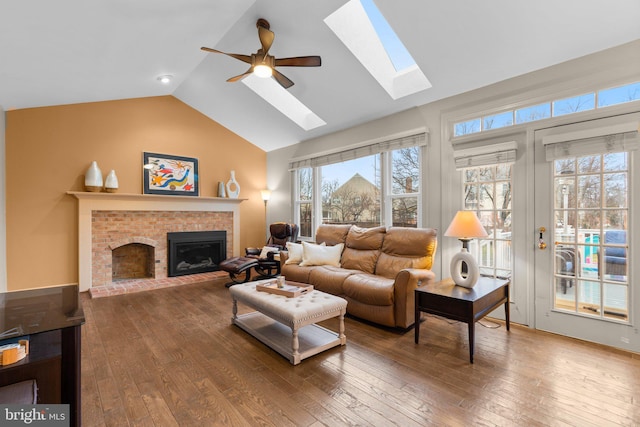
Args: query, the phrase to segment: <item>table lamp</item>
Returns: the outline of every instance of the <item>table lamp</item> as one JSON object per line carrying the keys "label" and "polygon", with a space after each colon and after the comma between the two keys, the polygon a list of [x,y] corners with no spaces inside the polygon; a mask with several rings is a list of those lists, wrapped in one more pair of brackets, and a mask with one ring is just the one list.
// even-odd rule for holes
{"label": "table lamp", "polygon": [[[479,274],[479,270],[477,262],[468,250],[468,242],[474,238],[487,237],[488,235],[474,211],[458,211],[448,228],[443,235],[458,238],[463,244],[462,251],[457,253],[451,260],[450,269],[451,276],[455,284],[467,288],[472,288],[478,280]],[[466,264],[466,276],[465,273],[463,264]]]}

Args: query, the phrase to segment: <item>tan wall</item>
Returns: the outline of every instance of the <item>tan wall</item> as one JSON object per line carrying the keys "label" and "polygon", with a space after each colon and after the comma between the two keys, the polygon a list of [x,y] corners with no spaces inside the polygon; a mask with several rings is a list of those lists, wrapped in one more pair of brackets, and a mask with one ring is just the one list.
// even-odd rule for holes
{"label": "tan wall", "polygon": [[228,181],[232,169],[236,171],[236,178],[241,187],[240,198],[250,199],[241,203],[241,225],[240,248],[263,244],[265,234],[264,206],[259,191],[266,187],[266,153],[230,131],[171,96],[156,97],[8,111],[6,115],[6,205],[7,243],[7,290],[14,290],[78,282],[78,237],[77,200],[65,191],[83,191],[85,171],[95,159],[105,176],[111,168],[117,172],[120,193],[142,193],[142,153],[146,151],[199,158],[200,196],[211,197],[217,196],[217,181]]}

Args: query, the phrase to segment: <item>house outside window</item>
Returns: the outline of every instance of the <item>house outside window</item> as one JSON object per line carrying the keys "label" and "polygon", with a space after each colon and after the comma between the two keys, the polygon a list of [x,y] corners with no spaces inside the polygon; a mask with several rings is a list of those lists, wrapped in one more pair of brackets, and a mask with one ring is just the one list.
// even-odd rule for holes
{"label": "house outside window", "polygon": [[426,145],[426,133],[381,142],[319,157],[290,162],[290,167],[294,172],[294,221],[300,225],[300,238],[312,240],[316,227],[323,223],[337,223],[354,224],[361,227],[392,226],[419,227],[421,213],[421,168],[422,146]]}

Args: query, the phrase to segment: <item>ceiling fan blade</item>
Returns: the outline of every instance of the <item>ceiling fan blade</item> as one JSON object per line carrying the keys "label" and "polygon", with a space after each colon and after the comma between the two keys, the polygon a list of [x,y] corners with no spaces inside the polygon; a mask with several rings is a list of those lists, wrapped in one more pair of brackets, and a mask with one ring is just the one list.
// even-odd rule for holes
{"label": "ceiling fan blade", "polygon": [[223,52],[218,50],[206,47],[201,47],[201,50],[214,53],[218,53],[226,55],[234,58],[249,64],[251,64],[251,56],[249,55],[236,54]]}
{"label": "ceiling fan blade", "polygon": [[253,66],[252,66],[244,73],[240,75],[235,76],[228,79],[227,78],[227,82],[235,82],[240,80],[247,75],[251,74],[253,71]]}
{"label": "ceiling fan blade", "polygon": [[295,84],[294,83],[280,72],[274,69],[273,72],[273,76],[276,81],[283,87],[287,89]]}
{"label": "ceiling fan blade", "polygon": [[259,37],[265,57],[273,43],[275,36],[273,32],[266,28],[262,26],[258,26]]}
{"label": "ceiling fan blade", "polygon": [[275,66],[299,66],[306,67],[321,66],[321,56],[302,56],[304,57],[280,58],[281,59],[275,58]]}

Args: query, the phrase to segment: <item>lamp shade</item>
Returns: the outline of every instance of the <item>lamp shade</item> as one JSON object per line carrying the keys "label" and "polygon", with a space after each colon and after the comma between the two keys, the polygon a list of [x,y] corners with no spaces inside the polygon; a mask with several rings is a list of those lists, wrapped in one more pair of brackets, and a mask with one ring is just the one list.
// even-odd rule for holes
{"label": "lamp shade", "polygon": [[468,239],[486,237],[489,235],[488,234],[480,222],[475,212],[462,210],[457,212],[455,216],[443,236],[454,237],[461,239]]}
{"label": "lamp shade", "polygon": [[261,192],[262,200],[266,202],[266,201],[270,200],[271,195],[271,191],[267,189],[268,190],[261,190]]}

